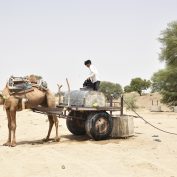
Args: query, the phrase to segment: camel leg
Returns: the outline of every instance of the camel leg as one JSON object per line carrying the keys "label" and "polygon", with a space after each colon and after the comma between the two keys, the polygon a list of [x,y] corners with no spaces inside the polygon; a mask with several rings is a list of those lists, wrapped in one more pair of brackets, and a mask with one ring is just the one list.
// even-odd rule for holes
{"label": "camel leg", "polygon": [[47,136],[44,140],[45,142],[49,141],[50,136],[52,128],[53,128],[54,121],[53,120],[53,116],[48,115],[50,116],[48,116],[49,124],[49,128]]}
{"label": "camel leg", "polygon": [[10,111],[11,119],[11,127],[12,137],[11,146],[14,147],[16,146],[16,110],[14,109]]}
{"label": "camel leg", "polygon": [[10,110],[6,109],[6,113],[8,121],[8,129],[9,133],[8,134],[8,138],[7,142],[2,145],[7,146],[11,146],[11,121]]}
{"label": "camel leg", "polygon": [[[60,139],[58,135],[58,120],[56,116],[48,116],[49,120],[49,122],[51,125],[51,122],[53,127],[53,124],[55,123],[56,132],[55,141],[57,141],[57,143]],[[49,91],[46,96],[47,98],[47,106],[50,108],[55,108],[56,106],[55,102],[55,98]],[[50,125],[49,126],[49,130],[47,138],[49,138],[52,128],[51,126],[50,128]]]}
{"label": "camel leg", "polygon": [[55,116],[53,116],[53,120],[55,124],[56,132],[56,134],[55,141],[58,142],[60,141],[60,138],[58,134],[58,118]]}

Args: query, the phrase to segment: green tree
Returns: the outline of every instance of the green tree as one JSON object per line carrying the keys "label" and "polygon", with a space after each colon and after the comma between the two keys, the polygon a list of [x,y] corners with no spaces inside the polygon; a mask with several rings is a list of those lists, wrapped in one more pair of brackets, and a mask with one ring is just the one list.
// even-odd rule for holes
{"label": "green tree", "polygon": [[131,86],[128,85],[124,87],[124,92],[127,93],[132,92],[132,90]]}
{"label": "green tree", "polygon": [[153,75],[152,80],[152,91],[154,92],[156,91],[161,93],[162,97],[162,102],[168,104],[170,106],[177,106],[177,68],[174,66],[167,66],[166,68],[159,71]]}
{"label": "green tree", "polygon": [[143,79],[142,79],[138,77],[139,78],[136,78],[132,79],[129,87],[126,86],[126,88],[124,88],[125,93],[127,90],[125,89],[128,89],[128,92],[134,91],[139,93],[141,97],[142,93],[143,92],[141,91],[146,90],[151,86],[151,82],[149,80]]}
{"label": "green tree", "polygon": [[108,82],[106,81],[102,81],[100,85],[100,89],[99,90],[104,93],[108,101],[109,99],[110,101],[110,99],[112,95],[115,99],[119,97],[119,96],[123,91],[121,85],[117,83]]}
{"label": "green tree", "polygon": [[166,29],[162,32],[160,37],[159,40],[161,43],[162,44],[160,56],[160,60],[165,62],[166,65],[165,68],[155,73],[152,78],[152,91],[159,91],[162,95],[162,102],[167,104],[170,106],[177,106],[177,21],[175,22],[169,23]]}
{"label": "green tree", "polygon": [[130,88],[131,86],[132,90],[137,92],[141,95],[140,96],[142,95],[142,91],[145,90],[146,90],[151,86],[151,82],[148,80],[144,79],[144,80],[140,78],[136,78],[132,79],[132,80],[130,84]]}
{"label": "green tree", "polygon": [[162,45],[161,49],[160,58],[161,61],[165,61],[166,65],[169,66],[177,66],[177,21],[171,23],[169,23],[167,27],[163,32],[162,30],[161,37],[159,39]]}

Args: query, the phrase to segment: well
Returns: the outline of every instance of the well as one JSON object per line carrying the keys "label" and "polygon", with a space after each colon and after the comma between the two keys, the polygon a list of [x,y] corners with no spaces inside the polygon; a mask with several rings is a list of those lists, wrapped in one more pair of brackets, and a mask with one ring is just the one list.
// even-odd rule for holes
{"label": "well", "polygon": [[156,105],[152,105],[150,109],[151,112],[161,112],[162,110],[161,111],[161,106]]}
{"label": "well", "polygon": [[113,118],[113,129],[111,135],[112,138],[125,138],[129,137],[134,136],[134,118],[132,116],[124,115],[122,116],[115,116],[111,117]]}

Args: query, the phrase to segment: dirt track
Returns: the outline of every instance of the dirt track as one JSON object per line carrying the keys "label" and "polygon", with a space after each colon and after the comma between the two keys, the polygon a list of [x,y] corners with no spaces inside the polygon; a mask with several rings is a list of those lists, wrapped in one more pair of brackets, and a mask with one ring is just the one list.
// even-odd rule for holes
{"label": "dirt track", "polygon": [[[24,111],[17,114],[17,138],[18,146],[14,148],[5,147],[1,145],[7,140],[7,122],[5,114],[0,106],[0,177],[83,177],[152,177],[177,177],[177,136],[165,134],[150,127],[139,119],[135,119],[135,136],[128,139],[117,139],[98,142],[93,141],[85,137],[77,137],[70,134],[65,125],[65,120],[60,120],[60,125],[61,143],[56,143],[52,142],[43,144],[41,139],[45,137],[48,129],[48,125],[47,118],[43,115],[38,114],[28,111]],[[173,113],[157,113],[141,112],[141,115],[154,124],[162,128],[173,132],[177,132],[177,114]],[[151,137],[155,135],[159,137]]]}

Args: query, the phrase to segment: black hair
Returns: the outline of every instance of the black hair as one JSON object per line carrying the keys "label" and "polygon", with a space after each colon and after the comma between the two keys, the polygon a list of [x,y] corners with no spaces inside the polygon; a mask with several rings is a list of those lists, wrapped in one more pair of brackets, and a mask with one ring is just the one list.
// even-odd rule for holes
{"label": "black hair", "polygon": [[87,60],[83,63],[86,65],[91,64],[91,60]]}

